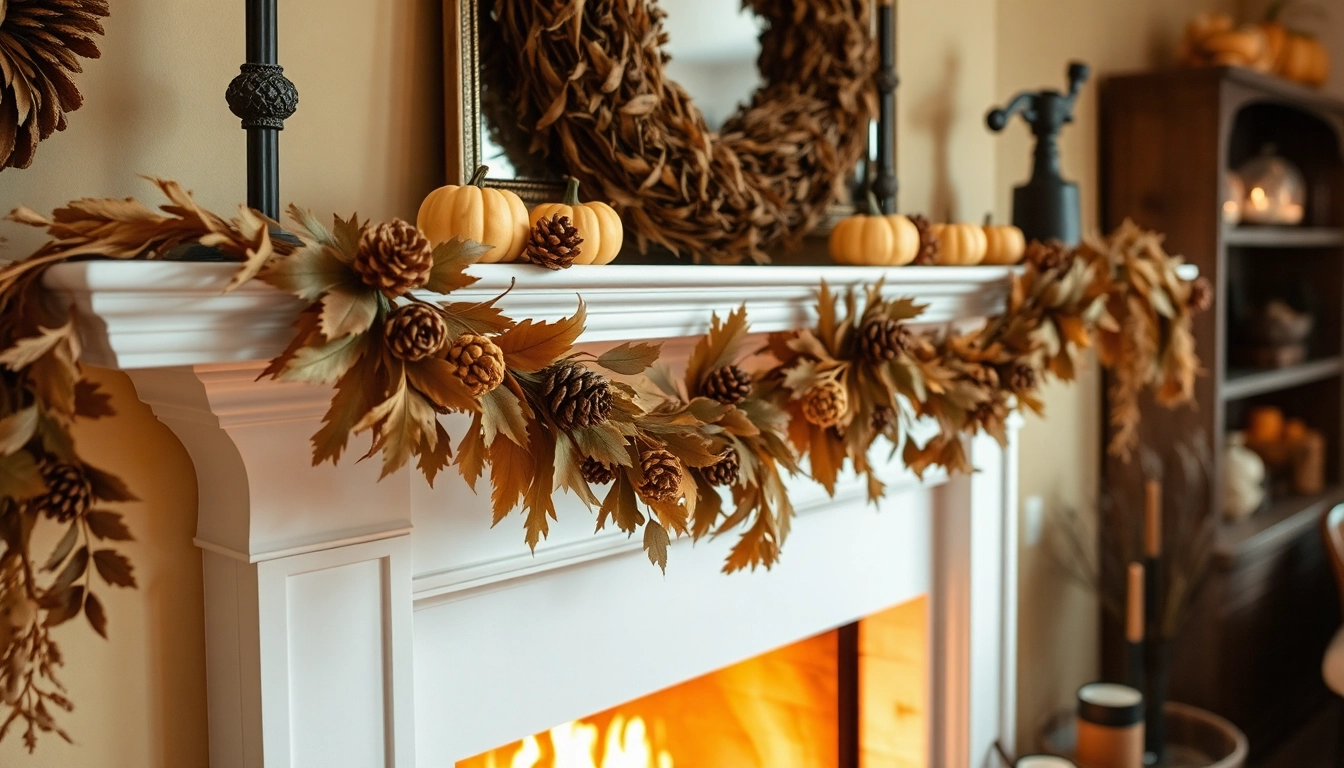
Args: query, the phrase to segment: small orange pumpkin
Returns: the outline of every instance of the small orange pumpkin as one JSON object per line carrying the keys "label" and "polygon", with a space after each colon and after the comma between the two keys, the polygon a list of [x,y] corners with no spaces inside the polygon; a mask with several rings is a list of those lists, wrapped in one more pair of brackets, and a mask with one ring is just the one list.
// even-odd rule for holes
{"label": "small orange pumpkin", "polygon": [[483,187],[488,167],[480,166],[465,186],[448,185],[431,192],[422,203],[417,216],[417,225],[432,244],[436,245],[456,237],[470,239],[492,247],[478,259],[482,263],[515,262],[524,250],[530,229],[526,207],[520,198],[511,191]]}
{"label": "small orange pumpkin", "polygon": [[600,202],[580,203],[578,197],[579,181],[571,176],[567,181],[566,192],[562,202],[542,204],[533,209],[530,216],[530,226],[535,226],[540,219],[553,217],[558,214],[568,217],[572,225],[584,242],[579,246],[580,254],[573,263],[577,265],[607,265],[616,258],[623,244],[623,225],[619,216],[608,204]]}
{"label": "small orange pumpkin", "polygon": [[1321,42],[1312,37],[1291,32],[1286,35],[1276,68],[1278,74],[1290,80],[1317,87],[1325,83],[1329,75],[1329,56]]}
{"label": "small orange pumpkin", "polygon": [[907,217],[898,214],[883,215],[872,192],[867,195],[867,212],[849,216],[837,223],[829,236],[828,249],[833,260],[838,264],[880,266],[903,266],[913,261],[919,250],[919,231]]}
{"label": "small orange pumpkin", "polygon": [[988,247],[988,241],[984,230],[978,225],[965,223],[933,225],[933,232],[939,243],[939,252],[936,264],[945,265],[966,266],[980,264],[985,258]]}
{"label": "small orange pumpkin", "polygon": [[986,254],[982,263],[994,265],[1010,265],[1018,263],[1024,257],[1026,245],[1024,234],[1018,227],[1010,225],[993,225],[989,216],[987,216],[983,228],[987,243]]}

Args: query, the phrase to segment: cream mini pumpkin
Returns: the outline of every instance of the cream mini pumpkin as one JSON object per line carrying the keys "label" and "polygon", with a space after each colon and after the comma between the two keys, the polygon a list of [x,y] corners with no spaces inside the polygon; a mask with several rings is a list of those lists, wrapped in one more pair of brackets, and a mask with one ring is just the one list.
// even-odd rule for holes
{"label": "cream mini pumpkin", "polygon": [[530,227],[543,218],[549,218],[558,214],[568,217],[584,242],[579,246],[580,254],[573,263],[577,265],[603,265],[611,263],[617,256],[623,244],[623,225],[619,216],[608,204],[600,202],[580,203],[578,197],[579,181],[571,177],[568,181],[565,195],[561,203],[542,204],[533,209],[530,216]]}
{"label": "cream mini pumpkin", "polygon": [[511,191],[483,187],[488,167],[480,166],[466,186],[447,185],[431,192],[422,203],[417,218],[417,225],[432,244],[437,245],[458,236],[492,246],[480,258],[481,263],[513,262],[520,257],[525,247],[530,228],[526,206],[518,196]]}
{"label": "cream mini pumpkin", "polygon": [[839,264],[879,266],[903,266],[913,261],[918,252],[920,242],[918,230],[908,218],[899,214],[882,215],[875,199],[870,192],[868,199],[867,213],[859,213],[842,219],[831,232],[828,243],[828,250],[833,260]]}
{"label": "cream mini pumpkin", "polygon": [[1024,256],[1026,245],[1024,234],[1018,227],[1010,225],[993,225],[988,219],[982,228],[986,238],[986,253],[982,263],[994,265],[1010,265],[1019,263]]}
{"label": "cream mini pumpkin", "polygon": [[988,241],[984,230],[978,225],[966,223],[932,225],[933,232],[939,243],[939,252],[936,264],[963,266],[980,264],[985,258],[988,247]]}

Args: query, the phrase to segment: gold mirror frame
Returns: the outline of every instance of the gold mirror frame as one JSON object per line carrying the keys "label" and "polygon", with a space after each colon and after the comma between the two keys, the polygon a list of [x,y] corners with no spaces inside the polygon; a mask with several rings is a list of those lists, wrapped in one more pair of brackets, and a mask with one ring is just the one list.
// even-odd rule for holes
{"label": "gold mirror frame", "polygon": [[[724,263],[770,260],[767,251],[828,227],[853,208],[819,198],[839,188],[868,151],[868,124],[877,117],[877,49],[871,33],[874,0],[799,0],[795,19],[775,18],[762,37],[761,67],[764,84],[737,116],[735,128],[710,133],[684,90],[662,76],[659,49],[641,48],[631,55],[644,57],[627,65],[654,82],[657,108],[684,116],[673,124],[655,122],[661,114],[646,117],[655,134],[688,131],[681,141],[663,142],[660,163],[679,169],[680,178],[633,178],[634,172],[622,172],[615,160],[644,155],[647,165],[659,149],[646,150],[641,126],[638,153],[620,152],[620,136],[610,153],[586,151],[572,141],[561,151],[552,125],[570,120],[564,112],[536,125],[539,136],[595,197],[616,202],[641,248],[654,243],[674,252]],[[482,79],[480,71],[480,0],[444,0],[447,171],[450,182],[462,183],[479,162],[482,150]],[[534,53],[548,63],[546,45],[556,46],[554,14],[572,14],[563,20],[567,44],[580,27],[584,4],[557,9],[546,4],[528,5],[502,0],[504,51],[519,51],[541,37]],[[639,0],[636,6],[616,7],[629,29],[609,29],[599,40],[617,47],[622,33],[656,32],[661,16],[656,0]],[[548,92],[542,79],[525,80],[509,99],[528,125],[540,115],[538,104],[569,96]],[[491,179],[489,185],[514,191],[530,203],[557,199],[563,186],[557,180]],[[557,60],[556,68],[570,76],[560,88],[578,88],[585,63],[571,70]],[[610,100],[610,113],[631,102],[619,80]],[[768,0],[747,0],[759,16],[779,15]],[[721,182],[736,183],[725,203]],[[586,130],[573,123],[566,138]],[[695,165],[687,155],[697,150],[703,155]],[[648,98],[642,89],[633,99]]]}

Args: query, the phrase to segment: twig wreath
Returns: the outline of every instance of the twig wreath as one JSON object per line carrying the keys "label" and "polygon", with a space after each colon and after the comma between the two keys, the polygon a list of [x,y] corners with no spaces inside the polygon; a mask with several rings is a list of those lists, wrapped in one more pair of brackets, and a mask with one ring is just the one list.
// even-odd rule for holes
{"label": "twig wreath", "polygon": [[842,184],[866,151],[869,125],[876,113],[876,51],[869,32],[870,0],[746,0],[764,22],[759,63],[763,86],[718,132],[711,131],[685,91],[665,75],[663,12],[655,0],[540,3],[529,0],[496,0],[494,21],[482,25],[495,67],[486,66],[487,91],[502,91],[513,126],[504,136],[532,136],[528,152],[559,159],[567,172],[617,208],[643,248],[651,241],[676,252],[721,263],[768,262],[767,247],[805,236],[842,192]]}
{"label": "twig wreath", "polygon": [[[0,721],[0,739],[17,723],[30,750],[44,731],[69,739],[53,715],[73,708],[56,675],[63,659],[50,630],[82,614],[100,635],[108,630],[100,586],[135,587],[132,565],[116,546],[132,538],[122,516],[105,505],[135,500],[120,479],[83,461],[71,436],[74,421],[114,415],[108,396],[82,374],[75,317],[44,295],[40,277],[48,266],[73,259],[157,259],[198,242],[241,264],[227,291],[255,278],[310,303],[297,319],[294,340],[261,375],[334,387],[330,408],[312,442],[314,464],[340,461],[353,435],[372,436],[364,459],[380,456],[384,477],[413,462],[429,483],[453,465],[473,488],[490,483],[494,524],[521,508],[530,547],[547,535],[557,490],[572,493],[596,511],[597,525],[640,535],[650,560],[665,570],[671,538],[739,534],[724,571],[773,566],[788,536],[793,511],[783,476],[807,473],[831,492],[846,462],[866,478],[873,502],[885,494],[874,470],[896,456],[921,476],[930,466],[970,472],[963,436],[983,431],[1005,440],[1005,418],[1016,406],[1041,411],[1036,392],[1047,375],[1071,380],[1080,351],[1096,343],[1124,403],[1148,387],[1168,406],[1189,400],[1197,367],[1190,331],[1190,314],[1207,301],[1207,285],[1182,281],[1158,236],[1128,224],[1107,240],[1094,240],[1077,249],[1033,243],[1025,269],[1013,277],[1006,313],[971,333],[916,334],[907,327],[923,310],[914,299],[886,299],[881,284],[837,295],[819,286],[817,327],[770,335],[765,350],[747,349],[749,322],[744,308],[714,319],[680,375],[657,363],[659,346],[629,342],[595,357],[572,349],[585,327],[582,300],[573,316],[552,322],[508,318],[496,304],[453,301],[452,293],[477,281],[468,269],[488,248],[457,238],[433,247],[415,227],[399,220],[380,224],[337,218],[330,230],[303,209],[289,209],[299,241],[272,237],[268,219],[245,207],[229,220],[201,208],[175,182],[155,181],[169,202],[155,211],[133,200],[78,200],[47,217],[19,208],[10,220],[46,230],[51,240],[28,258],[0,268],[0,697],[9,714]],[[1129,452],[1138,411],[1113,411],[1117,454]],[[34,530],[55,525],[59,542],[51,553],[34,553]],[[452,411],[470,416],[466,433],[450,436],[438,416]],[[936,423],[936,434],[921,445],[905,429],[917,417]],[[743,359],[764,350],[775,361],[761,371],[744,370]]]}

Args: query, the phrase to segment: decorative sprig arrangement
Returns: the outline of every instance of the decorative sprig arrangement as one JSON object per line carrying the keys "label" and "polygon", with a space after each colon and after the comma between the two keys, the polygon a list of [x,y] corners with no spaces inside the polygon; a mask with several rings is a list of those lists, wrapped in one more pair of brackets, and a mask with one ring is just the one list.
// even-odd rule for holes
{"label": "decorative sprig arrangement", "polygon": [[[7,715],[0,722],[0,739],[17,723],[30,750],[42,731],[70,738],[55,724],[54,711],[72,708],[55,673],[63,661],[50,630],[82,614],[101,635],[108,622],[96,585],[135,586],[131,565],[115,545],[132,537],[119,514],[96,506],[135,499],[118,479],[81,461],[70,433],[75,419],[112,416],[109,399],[81,374],[76,326],[67,309],[45,302],[39,277],[52,264],[79,258],[165,258],[190,245],[205,245],[241,265],[228,291],[256,278],[310,303],[297,317],[293,342],[264,369],[264,377],[333,387],[332,402],[312,440],[313,463],[339,462],[355,436],[370,436],[364,459],[380,458],[384,478],[413,462],[430,484],[453,465],[474,491],[488,475],[494,524],[521,509],[527,544],[533,548],[548,534],[556,490],[572,494],[594,510],[597,526],[640,535],[650,560],[665,570],[672,538],[739,534],[723,568],[729,573],[778,563],[794,512],[783,477],[807,472],[832,493],[847,462],[867,480],[870,499],[881,499],[879,438],[913,470],[971,471],[963,437],[981,430],[1006,441],[1005,419],[1014,407],[1042,408],[1035,394],[1046,374],[1072,379],[1081,350],[1099,342],[1102,362],[1116,372],[1115,453],[1124,455],[1134,444],[1138,410],[1124,405],[1150,385],[1169,406],[1189,399],[1197,366],[1189,317],[1207,289],[1181,280],[1157,237],[1127,224],[1115,237],[1073,249],[1035,244],[1025,269],[1013,277],[1007,313],[968,333],[917,333],[909,327],[923,312],[914,299],[886,299],[881,283],[838,295],[820,285],[817,326],[773,335],[753,346],[745,308],[714,318],[680,378],[658,362],[659,345],[629,342],[597,356],[574,349],[586,322],[581,298],[573,315],[553,322],[509,319],[497,303],[453,301],[453,293],[478,281],[468,270],[487,247],[456,238],[433,247],[412,224],[336,218],[330,230],[305,210],[290,208],[295,238],[270,234],[278,224],[246,208],[229,220],[202,210],[176,183],[155,180],[169,201],[155,212],[132,200],[80,200],[56,211],[50,219],[21,208],[10,219],[46,230],[52,240],[30,257],[0,269],[0,689]],[[64,536],[45,559],[31,551],[37,525],[65,526]],[[938,426],[921,445],[906,429],[919,416]],[[451,436],[439,415],[462,413],[470,426]],[[745,360],[774,360],[755,372]]]}

